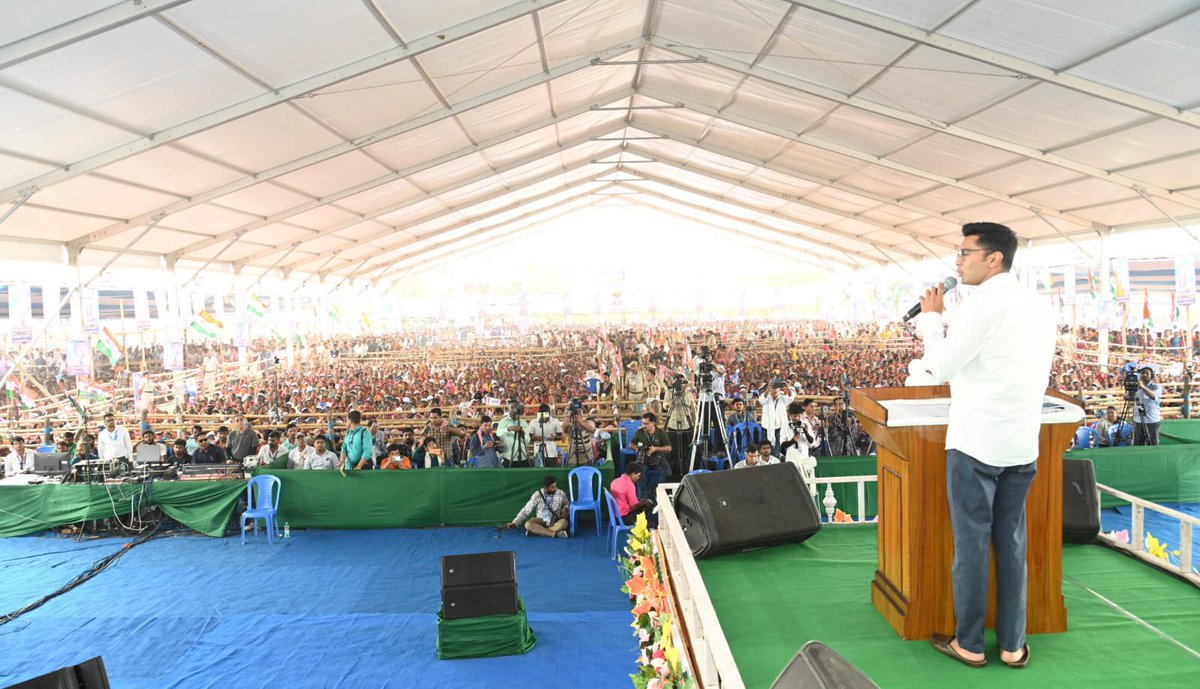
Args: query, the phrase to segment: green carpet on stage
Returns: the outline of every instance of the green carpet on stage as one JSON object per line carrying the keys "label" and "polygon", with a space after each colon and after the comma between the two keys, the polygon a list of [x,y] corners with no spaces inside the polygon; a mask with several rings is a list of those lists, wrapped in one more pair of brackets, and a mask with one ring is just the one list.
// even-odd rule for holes
{"label": "green carpet on stage", "polygon": [[528,653],[535,646],[536,638],[528,623],[523,599],[518,596],[518,611],[511,615],[498,615],[452,620],[443,619],[440,608],[437,614],[437,657],[442,660],[451,659],[493,657]]}
{"label": "green carpet on stage", "polygon": [[1100,546],[1067,545],[1064,549],[1064,595],[1068,609],[1068,633],[1030,636],[1031,658],[1029,668],[1016,672],[998,663],[994,634],[987,633],[988,667],[975,671],[938,654],[924,641],[903,642],[871,604],[869,587],[877,562],[877,530],[869,526],[827,527],[808,541],[697,562],[747,689],[766,689],[803,643],[816,639],[830,646],[886,689],[945,687],[979,688],[1034,687],[1113,687],[1196,686],[1200,666],[1200,591],[1150,566]]}

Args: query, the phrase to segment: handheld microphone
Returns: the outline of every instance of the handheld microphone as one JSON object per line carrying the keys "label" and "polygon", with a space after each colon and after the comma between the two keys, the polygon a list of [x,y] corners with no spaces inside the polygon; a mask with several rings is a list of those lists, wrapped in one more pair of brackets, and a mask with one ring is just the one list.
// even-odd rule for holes
{"label": "handheld microphone", "polygon": [[[921,311],[921,306],[919,302],[909,309],[903,318],[903,322],[908,322],[917,316]],[[949,276],[942,282],[942,286],[947,292],[953,289],[958,283],[957,279],[953,276]]]}

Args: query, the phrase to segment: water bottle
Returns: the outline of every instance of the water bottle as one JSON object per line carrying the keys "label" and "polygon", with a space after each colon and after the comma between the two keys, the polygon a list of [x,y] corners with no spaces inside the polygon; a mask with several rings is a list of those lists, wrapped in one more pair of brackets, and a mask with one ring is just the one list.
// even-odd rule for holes
{"label": "water bottle", "polygon": [[290,523],[285,522],[284,529],[284,539],[290,539]]}

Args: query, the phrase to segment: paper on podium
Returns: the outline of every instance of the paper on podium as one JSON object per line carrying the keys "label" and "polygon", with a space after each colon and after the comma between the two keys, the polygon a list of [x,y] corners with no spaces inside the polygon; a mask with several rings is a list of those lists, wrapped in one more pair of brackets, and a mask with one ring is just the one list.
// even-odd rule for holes
{"label": "paper on podium", "polygon": [[[888,411],[887,427],[903,427],[933,425],[948,425],[950,398],[882,400],[878,403]],[[1043,396],[1042,424],[1077,423],[1084,418],[1084,410],[1079,406],[1054,397]]]}

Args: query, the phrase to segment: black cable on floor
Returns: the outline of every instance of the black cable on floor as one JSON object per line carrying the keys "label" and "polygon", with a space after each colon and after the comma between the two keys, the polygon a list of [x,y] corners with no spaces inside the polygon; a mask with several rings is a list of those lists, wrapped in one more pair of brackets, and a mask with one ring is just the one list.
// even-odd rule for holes
{"label": "black cable on floor", "polygon": [[151,531],[138,537],[125,545],[115,552],[96,562],[88,569],[56,591],[22,608],[0,616],[0,627],[31,611],[40,607],[51,600],[72,590],[111,566],[126,553],[134,547],[149,541],[159,536],[159,525],[155,525]]}

